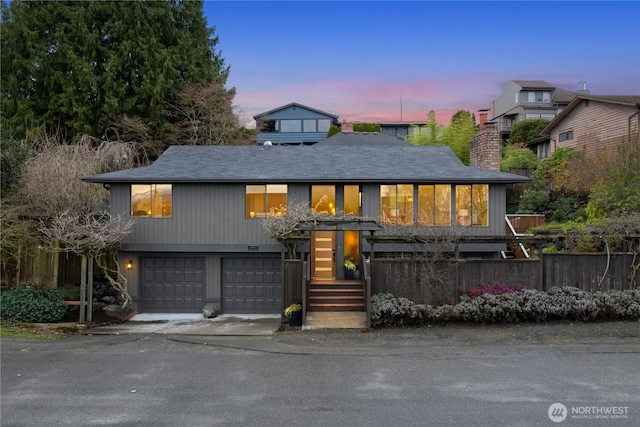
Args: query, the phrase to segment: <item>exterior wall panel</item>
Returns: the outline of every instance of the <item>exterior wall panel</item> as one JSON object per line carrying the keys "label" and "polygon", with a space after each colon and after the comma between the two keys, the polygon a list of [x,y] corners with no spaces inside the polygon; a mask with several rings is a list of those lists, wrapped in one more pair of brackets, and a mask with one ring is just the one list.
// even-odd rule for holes
{"label": "exterior wall panel", "polygon": [[[627,135],[629,131],[629,117],[637,112],[637,108],[592,100],[583,100],[558,123],[551,129],[551,154],[558,148],[563,147],[584,150],[588,156],[600,155],[608,150],[614,150]],[[568,131],[573,131],[573,139],[560,141],[560,134]],[[632,127],[632,131],[637,131],[637,127]]]}

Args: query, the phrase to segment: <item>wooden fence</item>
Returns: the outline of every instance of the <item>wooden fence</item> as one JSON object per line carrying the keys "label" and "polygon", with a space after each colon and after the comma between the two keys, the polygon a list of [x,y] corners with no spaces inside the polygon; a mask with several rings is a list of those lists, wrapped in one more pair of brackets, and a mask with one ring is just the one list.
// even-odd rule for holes
{"label": "wooden fence", "polygon": [[519,284],[527,289],[546,290],[555,286],[572,286],[588,291],[624,290],[638,287],[640,272],[633,277],[633,262],[638,262],[631,253],[593,254],[543,254],[542,259],[516,260],[470,260],[448,261],[438,266],[439,270],[432,277],[437,276],[441,280],[429,280],[424,274],[425,266],[414,260],[376,259],[371,262],[372,294],[388,292],[397,297],[405,297],[417,303],[429,304],[433,306],[458,303],[460,295],[470,288],[483,284],[503,283],[509,285]]}

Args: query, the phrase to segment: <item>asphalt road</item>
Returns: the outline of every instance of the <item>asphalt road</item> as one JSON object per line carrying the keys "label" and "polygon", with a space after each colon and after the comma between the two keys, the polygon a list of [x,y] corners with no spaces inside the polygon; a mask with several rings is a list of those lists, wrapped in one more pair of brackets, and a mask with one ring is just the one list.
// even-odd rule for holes
{"label": "asphalt road", "polygon": [[507,326],[451,326],[375,330],[365,333],[358,331],[291,331],[268,337],[234,337],[152,334],[102,335],[76,335],[56,341],[1,339],[0,425],[5,426],[479,426],[535,426],[558,425],[585,426],[640,426],[640,322],[616,323]]}

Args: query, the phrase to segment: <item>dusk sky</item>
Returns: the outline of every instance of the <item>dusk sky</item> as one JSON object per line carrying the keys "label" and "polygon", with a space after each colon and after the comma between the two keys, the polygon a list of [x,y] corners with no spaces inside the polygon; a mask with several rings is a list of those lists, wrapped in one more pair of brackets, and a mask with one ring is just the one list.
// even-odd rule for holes
{"label": "dusk sky", "polygon": [[640,1],[613,2],[577,1],[558,2],[482,1],[465,2],[313,1],[205,1],[204,13],[219,39],[218,49],[231,69],[228,85],[237,89],[234,104],[246,124],[253,125],[252,116],[294,102],[337,115],[340,120],[368,122],[393,121],[425,121],[429,111],[434,109],[438,123],[448,125],[452,114],[459,110],[475,111],[490,107],[491,101],[499,97],[502,84],[510,80],[544,80],[568,90],[577,91],[579,82],[585,82],[592,95],[640,95]]}

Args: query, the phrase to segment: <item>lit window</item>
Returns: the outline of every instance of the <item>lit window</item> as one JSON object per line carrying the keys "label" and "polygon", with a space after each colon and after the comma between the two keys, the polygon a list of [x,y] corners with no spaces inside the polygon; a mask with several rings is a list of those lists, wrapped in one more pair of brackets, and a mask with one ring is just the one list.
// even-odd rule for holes
{"label": "lit window", "polygon": [[413,224],[413,185],[409,184],[399,184],[395,185],[380,185],[381,194],[380,198],[381,216],[381,221],[388,224],[407,225]]}
{"label": "lit window", "polygon": [[282,214],[286,212],[287,200],[287,184],[270,184],[268,185],[246,185],[246,192],[245,215],[248,218],[260,218],[264,217],[271,212],[275,214]]}
{"label": "lit window", "polygon": [[449,226],[451,223],[451,185],[420,185],[418,188],[418,225],[425,226],[431,226],[435,225],[442,226]]}
{"label": "lit window", "polygon": [[488,184],[477,184],[475,185],[456,185],[455,189],[456,195],[456,225],[463,226],[488,226]]}
{"label": "lit window", "polygon": [[172,216],[172,184],[133,184],[131,187],[131,216],[141,217],[168,218]]}

